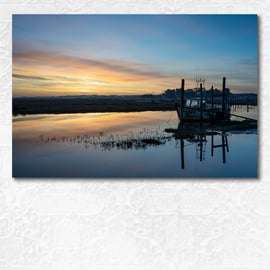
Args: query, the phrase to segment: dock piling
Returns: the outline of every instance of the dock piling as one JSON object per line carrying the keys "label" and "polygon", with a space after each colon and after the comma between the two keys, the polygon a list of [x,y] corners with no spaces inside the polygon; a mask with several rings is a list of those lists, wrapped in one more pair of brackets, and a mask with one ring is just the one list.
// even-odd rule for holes
{"label": "dock piling", "polygon": [[185,104],[184,99],[184,91],[185,81],[186,80],[182,79],[181,84],[181,118],[183,116],[184,104]]}
{"label": "dock piling", "polygon": [[203,103],[202,88],[202,83],[200,83],[200,119],[201,123],[203,119]]}
{"label": "dock piling", "polygon": [[225,108],[226,110],[225,101],[226,95],[225,91],[226,83],[226,77],[223,77],[223,81],[222,92],[222,116],[224,120],[225,118]]}
{"label": "dock piling", "polygon": [[211,103],[212,117],[212,121],[214,118],[214,95],[213,84],[211,87]]}

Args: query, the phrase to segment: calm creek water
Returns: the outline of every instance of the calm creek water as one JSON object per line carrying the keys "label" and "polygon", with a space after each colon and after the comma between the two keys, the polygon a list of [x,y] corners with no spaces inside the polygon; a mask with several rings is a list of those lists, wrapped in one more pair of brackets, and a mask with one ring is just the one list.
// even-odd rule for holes
{"label": "calm creek water", "polygon": [[[183,140],[175,139],[172,134],[164,132],[165,128],[177,128],[178,122],[176,112],[140,112],[138,113],[96,113],[74,114],[39,115],[13,116],[13,177],[81,177],[94,178],[98,177],[145,178],[225,178],[229,177],[252,178],[257,177],[258,165],[258,139],[257,130],[226,133],[225,136],[218,135]],[[240,108],[233,113],[237,114],[246,115],[253,118],[257,118],[257,109],[251,109],[247,115],[244,108]]]}

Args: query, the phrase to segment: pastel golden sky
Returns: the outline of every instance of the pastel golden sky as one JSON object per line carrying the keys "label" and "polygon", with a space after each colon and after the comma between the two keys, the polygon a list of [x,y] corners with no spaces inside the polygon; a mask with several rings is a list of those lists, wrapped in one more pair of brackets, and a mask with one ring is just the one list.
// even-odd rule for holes
{"label": "pastel golden sky", "polygon": [[158,94],[169,88],[173,89],[179,87],[181,78],[186,78],[186,88],[196,87],[194,81],[197,73],[206,79],[206,88],[215,87],[220,88],[222,77],[227,76],[227,86],[234,92],[242,92],[257,93],[257,15],[252,15],[13,15],[13,96],[48,96],[101,94],[106,95],[127,95],[151,93]]}

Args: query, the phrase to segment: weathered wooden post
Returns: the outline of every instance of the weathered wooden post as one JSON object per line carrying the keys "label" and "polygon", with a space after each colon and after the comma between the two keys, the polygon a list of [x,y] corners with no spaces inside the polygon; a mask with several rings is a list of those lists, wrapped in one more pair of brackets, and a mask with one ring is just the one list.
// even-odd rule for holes
{"label": "weathered wooden post", "polygon": [[223,81],[222,92],[222,118],[225,119],[225,98],[226,92],[225,94],[226,81],[226,77],[223,77]]}
{"label": "weathered wooden post", "polygon": [[212,117],[212,121],[214,118],[214,97],[213,88],[213,84],[211,87],[211,103]]}
{"label": "weathered wooden post", "polygon": [[200,119],[201,123],[203,119],[203,106],[202,91],[202,83],[200,83]]}
{"label": "weathered wooden post", "polygon": [[184,107],[185,102],[184,101],[184,89],[185,81],[186,80],[182,79],[181,84],[181,116],[180,121],[182,120],[181,118],[183,117]]}

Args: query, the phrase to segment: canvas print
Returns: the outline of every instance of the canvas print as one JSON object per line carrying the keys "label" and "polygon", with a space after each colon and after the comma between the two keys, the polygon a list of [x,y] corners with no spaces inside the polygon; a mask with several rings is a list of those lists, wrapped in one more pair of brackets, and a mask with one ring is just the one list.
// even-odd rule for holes
{"label": "canvas print", "polygon": [[72,15],[19,15],[13,15],[12,30],[13,54],[12,76],[13,106],[13,178],[42,177],[91,178],[256,178],[258,174],[258,133],[257,129],[258,111],[257,103],[258,95],[258,15]]}

